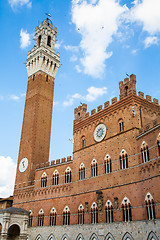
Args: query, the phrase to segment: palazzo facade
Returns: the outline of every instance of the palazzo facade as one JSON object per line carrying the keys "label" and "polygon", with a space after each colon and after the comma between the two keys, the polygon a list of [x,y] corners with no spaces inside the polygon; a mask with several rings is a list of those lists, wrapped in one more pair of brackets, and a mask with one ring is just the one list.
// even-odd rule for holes
{"label": "palazzo facade", "polygon": [[[133,74],[119,83],[119,101],[116,97],[93,110],[89,114],[85,103],[74,109],[73,138],[73,157],[64,158],[49,162],[49,154],[53,98],[55,77],[60,64],[60,54],[55,52],[55,43],[57,30],[47,18],[35,30],[35,47],[28,53],[27,60],[28,82],[24,114],[15,185],[14,193],[13,208],[24,210],[19,211],[23,217],[21,224],[15,222],[19,228],[19,232],[15,238],[7,238],[8,230],[13,225],[8,224],[4,234],[4,221],[0,210],[0,217],[3,239],[20,239],[21,230],[23,234],[23,239],[42,240],[80,240],[84,239],[95,240],[155,240],[160,239],[160,192],[159,188],[160,142],[160,108],[158,100],[148,95],[144,98],[144,93],[136,91],[136,76]],[[24,229],[23,220],[27,210],[28,214],[28,224]]]}

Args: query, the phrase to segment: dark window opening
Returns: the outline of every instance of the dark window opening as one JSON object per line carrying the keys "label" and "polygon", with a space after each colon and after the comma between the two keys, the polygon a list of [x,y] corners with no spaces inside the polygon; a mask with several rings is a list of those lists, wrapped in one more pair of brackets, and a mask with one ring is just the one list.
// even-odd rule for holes
{"label": "dark window opening", "polygon": [[124,131],[124,123],[122,122],[120,122],[119,125],[120,132]]}
{"label": "dark window opening", "polygon": [[97,208],[93,208],[92,210],[91,208],[91,223],[94,224],[98,223],[98,209]]}
{"label": "dark window opening", "polygon": [[158,143],[158,151],[160,157],[160,142],[158,141],[157,145]]}
{"label": "dark window opening", "polygon": [[128,96],[128,86],[126,86],[125,89],[125,95]]}
{"label": "dark window opening", "polygon": [[65,183],[70,183],[71,181],[71,171],[69,172],[65,172]]}
{"label": "dark window opening", "polygon": [[155,219],[155,205],[153,199],[152,201],[148,200],[146,203],[147,217],[148,220],[152,220]]}
{"label": "dark window opening", "polygon": [[33,216],[31,215],[29,215],[28,222],[28,227],[32,227],[32,222]]}
{"label": "dark window opening", "polygon": [[41,177],[41,187],[46,187],[47,185],[47,177],[43,177],[42,179]]}
{"label": "dark window opening", "polygon": [[40,47],[41,43],[41,34],[38,38],[38,47]]}
{"label": "dark window opening", "polygon": [[94,177],[98,176],[98,168],[97,163],[91,166],[91,171],[92,177]]}
{"label": "dark window opening", "polygon": [[123,214],[123,221],[127,222],[132,221],[132,220],[131,205],[129,204],[124,205],[122,206]]}
{"label": "dark window opening", "polygon": [[70,225],[70,212],[64,212],[63,215],[63,225]]}
{"label": "dark window opening", "polygon": [[142,158],[142,162],[145,163],[149,161],[150,160],[149,157],[149,151],[147,146],[146,148],[142,149],[141,150]]}
{"label": "dark window opening", "polygon": [[83,138],[82,141],[82,147],[85,147],[85,138]]}
{"label": "dark window opening", "polygon": [[78,224],[84,224],[84,210],[80,210],[82,211],[78,211]]}
{"label": "dark window opening", "polygon": [[120,156],[120,169],[124,169],[128,168],[128,158],[127,154],[125,155]]}
{"label": "dark window opening", "polygon": [[47,44],[50,48],[51,46],[51,37],[49,36],[48,35]]}
{"label": "dark window opening", "polygon": [[54,176],[53,174],[53,185],[58,185],[59,183],[59,174],[55,174]]}
{"label": "dark window opening", "polygon": [[38,226],[43,226],[44,222],[44,215],[42,214],[38,216]]}
{"label": "dark window opening", "polygon": [[51,213],[50,216],[50,226],[52,226],[56,225],[56,213]]}
{"label": "dark window opening", "polygon": [[105,160],[105,174],[113,172],[112,171],[112,164],[111,160],[107,160],[106,162]]}
{"label": "dark window opening", "polygon": [[79,180],[81,180],[85,179],[85,168],[81,168],[79,171]]}
{"label": "dark window opening", "polygon": [[107,207],[106,210],[106,223],[112,223],[113,221],[113,210],[112,205],[111,207]]}

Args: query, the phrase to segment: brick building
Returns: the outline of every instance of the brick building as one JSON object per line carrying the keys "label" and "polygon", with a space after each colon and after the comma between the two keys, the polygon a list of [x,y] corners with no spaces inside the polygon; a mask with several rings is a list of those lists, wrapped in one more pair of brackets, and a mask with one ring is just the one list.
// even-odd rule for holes
{"label": "brick building", "polygon": [[56,74],[59,67],[59,53],[55,54],[55,42],[57,31],[47,19],[35,29],[35,46],[28,54],[27,61],[28,83],[19,154],[14,194],[13,206],[28,211],[29,215],[27,233],[27,239],[67,240],[71,239],[110,240],[128,240],[137,239],[156,240],[160,238],[160,201],[159,181],[160,145],[160,107],[157,99],[151,100],[150,96],[144,97],[144,92],[136,92],[136,76],[133,74],[119,83],[119,101],[116,97],[100,106],[88,113],[87,107],[84,103],[74,110],[74,120],[73,133],[74,137],[73,158],[69,157],[49,162],[49,153],[54,84]]}

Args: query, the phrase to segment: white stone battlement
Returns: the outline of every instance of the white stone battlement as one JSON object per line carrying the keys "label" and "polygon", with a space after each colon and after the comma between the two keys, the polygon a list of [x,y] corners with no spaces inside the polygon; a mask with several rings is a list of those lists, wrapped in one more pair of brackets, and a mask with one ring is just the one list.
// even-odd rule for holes
{"label": "white stone battlement", "polygon": [[32,47],[32,50],[28,52],[27,60],[26,64],[28,75],[29,76],[33,75],[35,73],[40,70],[44,72],[54,78],[55,78],[58,69],[60,65],[60,55],[59,53],[55,54],[55,44],[57,33],[57,28],[55,27],[53,31],[53,25],[48,21],[50,20],[46,19],[40,25],[36,27],[35,32],[35,36],[34,41],[35,39],[35,45],[33,49]]}

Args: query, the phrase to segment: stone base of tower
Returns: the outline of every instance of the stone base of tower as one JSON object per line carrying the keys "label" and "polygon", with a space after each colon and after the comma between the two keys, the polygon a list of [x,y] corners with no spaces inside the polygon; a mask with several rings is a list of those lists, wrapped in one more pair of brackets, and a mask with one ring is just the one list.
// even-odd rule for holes
{"label": "stone base of tower", "polygon": [[160,220],[156,220],[154,221],[134,221],[126,223],[122,222],[118,223],[104,224],[106,223],[100,224],[89,224],[81,225],[59,226],[53,226],[33,227],[28,229],[28,239],[33,240],[56,240],[54,239],[63,240],[152,240],[156,240],[160,239]]}

